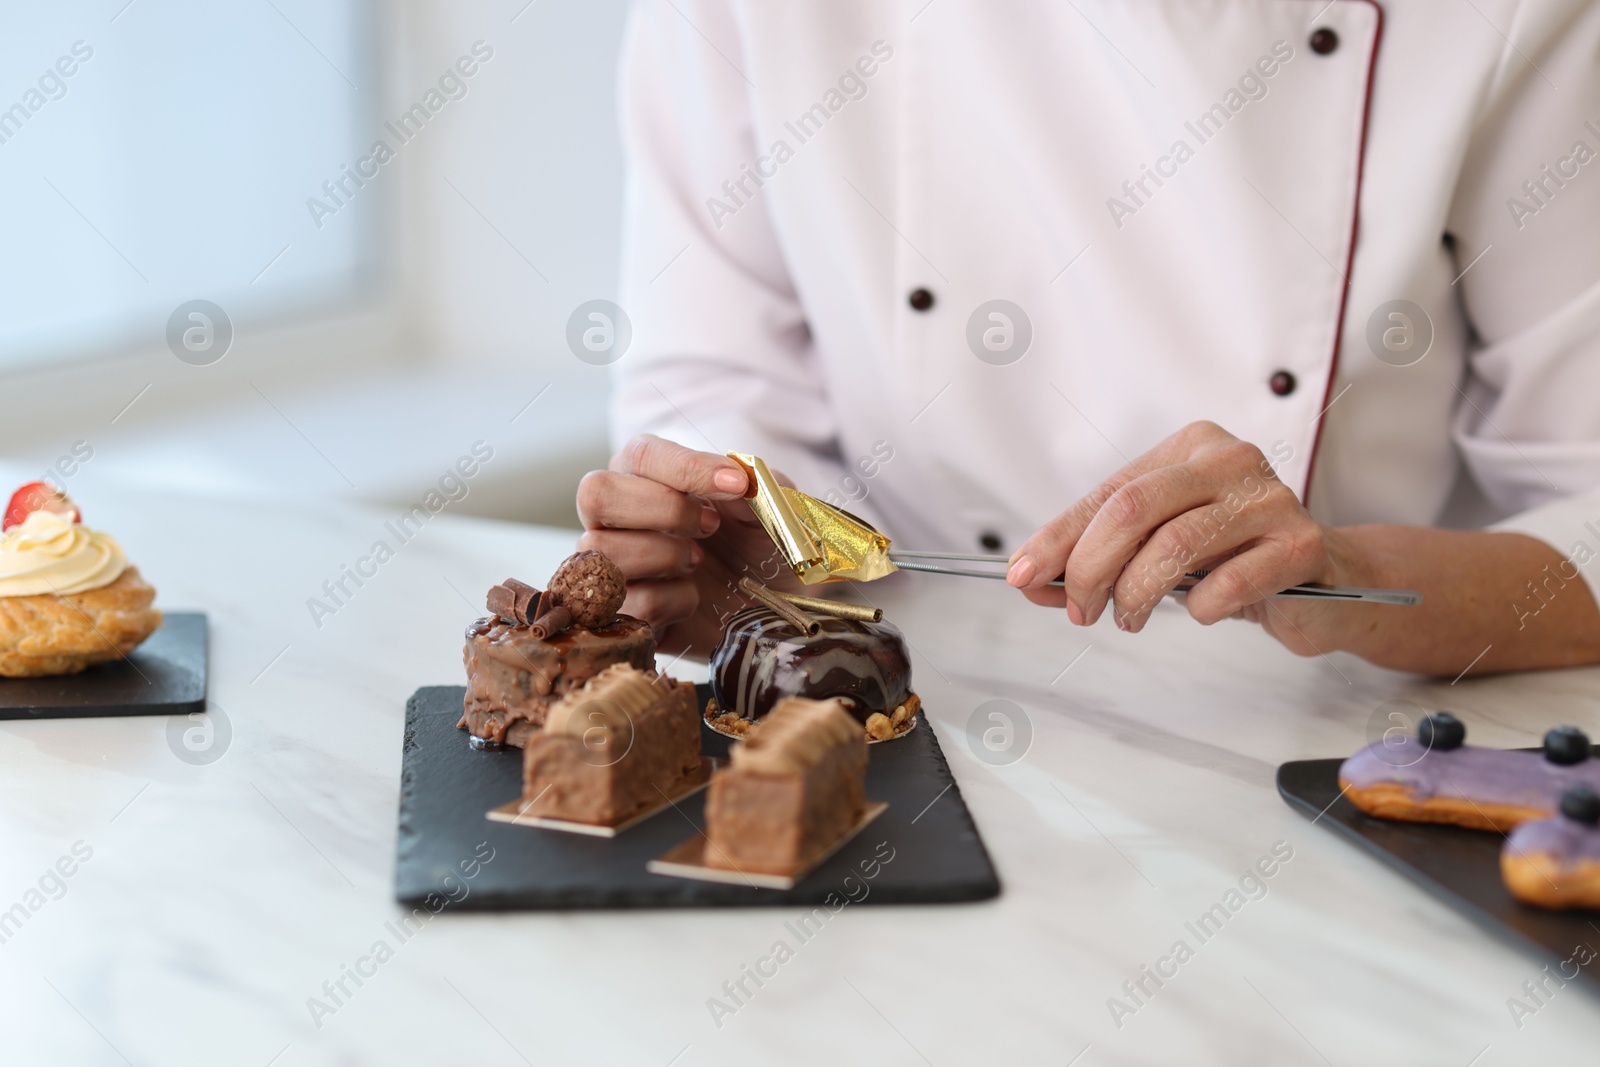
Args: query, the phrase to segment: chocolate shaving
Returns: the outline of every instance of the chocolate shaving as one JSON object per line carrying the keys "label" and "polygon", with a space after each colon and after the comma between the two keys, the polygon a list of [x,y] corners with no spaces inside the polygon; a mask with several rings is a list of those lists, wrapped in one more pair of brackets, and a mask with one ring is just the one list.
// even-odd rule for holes
{"label": "chocolate shaving", "polygon": [[806,635],[815,635],[820,629],[819,623],[806,614],[800,609],[769,588],[747,577],[741,577],[738,584],[741,591],[763,604]]}
{"label": "chocolate shaving", "polygon": [[488,590],[486,601],[487,609],[510,625],[526,626],[537,616],[541,597],[540,590],[516,579],[509,578]]}
{"label": "chocolate shaving", "polygon": [[574,620],[571,611],[563,606],[558,605],[540,615],[531,625],[530,634],[537,639],[543,640],[555,635],[571,626]]}
{"label": "chocolate shaving", "polygon": [[492,614],[509,623],[514,623],[514,613],[515,593],[503,585],[495,585],[489,589],[486,598],[486,608]]}
{"label": "chocolate shaving", "polygon": [[507,579],[503,584],[515,594],[515,618],[519,625],[525,625],[538,617],[542,595],[540,590],[523,582],[513,579]]}

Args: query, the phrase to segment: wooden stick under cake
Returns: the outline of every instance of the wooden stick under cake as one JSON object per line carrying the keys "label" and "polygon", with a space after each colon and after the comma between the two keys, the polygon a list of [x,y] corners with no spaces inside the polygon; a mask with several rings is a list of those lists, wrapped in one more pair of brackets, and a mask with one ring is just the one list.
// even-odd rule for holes
{"label": "wooden stick under cake", "polygon": [[769,588],[747,577],[741,577],[738,584],[742,591],[773,611],[806,635],[815,635],[821,628],[818,623],[793,604]]}

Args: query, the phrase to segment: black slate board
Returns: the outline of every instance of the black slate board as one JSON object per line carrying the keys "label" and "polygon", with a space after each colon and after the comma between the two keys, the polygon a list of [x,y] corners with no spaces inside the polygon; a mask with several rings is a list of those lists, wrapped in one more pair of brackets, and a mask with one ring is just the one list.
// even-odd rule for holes
{"label": "black slate board", "polygon": [[[867,777],[867,798],[890,803],[890,809],[795,887],[784,891],[693,881],[648,873],[646,863],[701,830],[704,790],[610,840],[491,822],[484,813],[520,795],[522,751],[483,752],[470,748],[466,731],[458,730],[464,687],[420,688],[407,703],[397,844],[396,899],[403,904],[420,904],[432,892],[457,899],[451,909],[586,909],[821,904],[834,893],[863,903],[947,903],[987,899],[999,894],[999,881],[927,720],[899,740],[872,746]],[[494,849],[493,858],[465,882],[460,867],[484,841]],[[895,852],[868,882],[859,868],[885,840]],[[725,759],[730,741],[702,725],[702,753]],[[709,692],[701,686],[702,707]]]}
{"label": "black slate board", "polygon": [[208,664],[207,617],[202,613],[168,613],[159,628],[124,660],[101,663],[79,674],[40,678],[0,678],[0,720],[138,715],[182,715],[206,711]]}
{"label": "black slate board", "polygon": [[[1278,768],[1276,786],[1289,805],[1385,864],[1498,937],[1555,965],[1572,957],[1578,945],[1600,946],[1600,913],[1592,911],[1551,911],[1523,905],[1513,898],[1501,880],[1499,861],[1504,835],[1439,824],[1408,823],[1369,817],[1342,795],[1337,775],[1342,758],[1287,762]],[[1555,972],[1567,978],[1574,966],[1587,980],[1584,987],[1600,995],[1600,967],[1584,968],[1581,955],[1567,969]]]}

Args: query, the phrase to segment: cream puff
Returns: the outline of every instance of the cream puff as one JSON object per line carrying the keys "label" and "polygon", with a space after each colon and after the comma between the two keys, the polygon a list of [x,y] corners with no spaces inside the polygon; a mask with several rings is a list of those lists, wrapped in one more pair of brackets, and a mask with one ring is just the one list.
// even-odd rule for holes
{"label": "cream puff", "polygon": [[100,662],[124,657],[159,627],[163,615],[152,607],[156,590],[143,580],[113,537],[82,525],[75,506],[62,494],[38,483],[19,489],[6,513],[4,534],[0,534],[0,677],[31,677],[72,674]]}

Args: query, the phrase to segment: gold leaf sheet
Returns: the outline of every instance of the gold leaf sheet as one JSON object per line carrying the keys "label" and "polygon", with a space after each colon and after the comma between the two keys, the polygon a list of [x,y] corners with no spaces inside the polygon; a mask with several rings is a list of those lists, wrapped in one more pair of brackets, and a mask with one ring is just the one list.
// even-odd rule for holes
{"label": "gold leaf sheet", "polygon": [[727,454],[744,468],[752,483],[746,495],[752,509],[784,559],[802,583],[812,585],[835,581],[869,581],[889,575],[897,569],[888,556],[890,539],[859,518],[800,491],[780,485],[760,457],[732,451]]}

